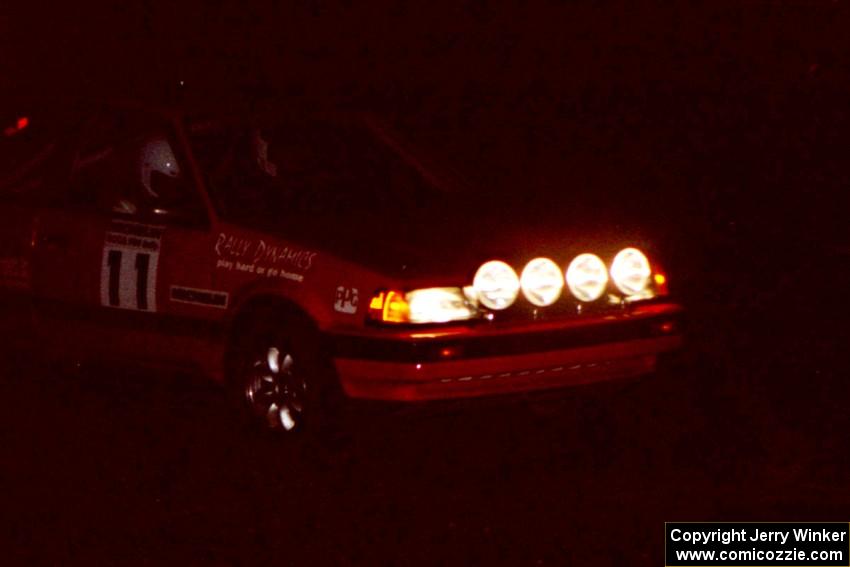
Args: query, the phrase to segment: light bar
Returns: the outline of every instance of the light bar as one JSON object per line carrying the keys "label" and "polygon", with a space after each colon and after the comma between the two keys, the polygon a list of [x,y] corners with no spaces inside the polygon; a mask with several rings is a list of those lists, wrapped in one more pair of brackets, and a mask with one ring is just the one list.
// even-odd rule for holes
{"label": "light bar", "polygon": [[647,258],[638,248],[625,248],[615,256],[610,269],[611,277],[618,289],[627,296],[637,295],[644,291],[649,285],[652,272]]}
{"label": "light bar", "polygon": [[608,272],[604,262],[596,254],[584,253],[573,259],[566,271],[566,282],[572,294],[581,301],[590,302],[599,299],[605,291],[608,283]]}
{"label": "light bar", "polygon": [[517,298],[520,287],[520,281],[512,267],[503,261],[493,260],[484,263],[476,272],[473,283],[473,287],[477,295],[479,302],[490,309],[499,310],[505,309],[511,306]]}
{"label": "light bar", "polygon": [[542,307],[551,305],[560,297],[564,284],[564,276],[557,264],[549,258],[541,257],[530,261],[525,267],[520,278],[520,284],[524,295],[528,301],[537,306]]}

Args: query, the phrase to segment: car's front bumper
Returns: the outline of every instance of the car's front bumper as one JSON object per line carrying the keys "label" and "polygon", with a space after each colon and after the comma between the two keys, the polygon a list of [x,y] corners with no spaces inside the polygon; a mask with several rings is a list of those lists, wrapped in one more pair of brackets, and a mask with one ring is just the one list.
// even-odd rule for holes
{"label": "car's front bumper", "polygon": [[343,391],[352,398],[395,401],[414,401],[461,398],[549,389],[640,375],[654,371],[658,355],[681,347],[681,308],[673,304],[653,304],[634,308],[626,312],[561,321],[539,322],[503,327],[482,326],[441,331],[397,332],[390,336],[338,335],[333,336],[335,366]]}

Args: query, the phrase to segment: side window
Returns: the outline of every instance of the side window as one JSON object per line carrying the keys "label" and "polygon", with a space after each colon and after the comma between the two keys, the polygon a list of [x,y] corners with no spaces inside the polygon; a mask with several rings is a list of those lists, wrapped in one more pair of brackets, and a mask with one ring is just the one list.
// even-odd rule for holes
{"label": "side window", "polygon": [[260,129],[247,126],[214,126],[199,124],[190,128],[190,136],[194,154],[203,172],[211,198],[218,212],[225,218],[247,221],[262,221],[266,216],[265,212],[279,203],[284,196],[278,166],[270,157],[269,143]]}
{"label": "side window", "polygon": [[426,204],[433,191],[416,171],[365,127],[357,123],[342,123],[278,121],[256,121],[250,125],[221,127],[199,124],[190,127],[193,152],[204,172],[211,197],[223,218],[252,223],[279,224],[281,219],[314,221],[358,218],[362,222],[380,221],[387,212],[399,218]]}
{"label": "side window", "polygon": [[175,138],[170,124],[140,113],[115,111],[94,121],[78,151],[72,166],[69,199],[72,204],[108,214],[161,221],[196,221],[203,217],[203,210]]}
{"label": "side window", "polygon": [[[211,196],[220,214],[225,218],[246,222],[276,222],[284,215],[312,218],[329,212],[348,211],[358,199],[368,201],[374,186],[374,179],[354,179],[360,166],[343,136],[332,127],[321,123],[280,122],[215,128],[199,124],[190,129],[194,154],[204,172]],[[362,150],[365,142],[358,139],[355,144]]]}

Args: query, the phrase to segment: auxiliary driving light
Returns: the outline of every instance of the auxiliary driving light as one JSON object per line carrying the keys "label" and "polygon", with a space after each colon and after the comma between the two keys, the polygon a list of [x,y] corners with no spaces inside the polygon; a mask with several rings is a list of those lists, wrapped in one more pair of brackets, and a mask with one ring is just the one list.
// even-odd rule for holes
{"label": "auxiliary driving light", "polygon": [[500,310],[510,307],[516,299],[520,288],[520,282],[514,269],[504,262],[496,260],[485,262],[476,272],[473,282],[473,287],[481,304],[491,309]]}
{"label": "auxiliary driving light", "polygon": [[564,284],[563,274],[557,264],[550,259],[543,257],[530,260],[523,270],[520,279],[520,283],[524,296],[534,305],[544,307],[552,304],[560,297]]}
{"label": "auxiliary driving light", "polygon": [[641,251],[635,248],[625,248],[616,255],[611,266],[611,277],[619,290],[628,296],[639,294],[645,290],[650,283],[651,269],[648,259]]}
{"label": "auxiliary driving light", "polygon": [[596,254],[582,253],[571,261],[566,273],[566,282],[573,295],[578,299],[585,302],[595,301],[604,294],[608,281],[608,273],[604,262]]}

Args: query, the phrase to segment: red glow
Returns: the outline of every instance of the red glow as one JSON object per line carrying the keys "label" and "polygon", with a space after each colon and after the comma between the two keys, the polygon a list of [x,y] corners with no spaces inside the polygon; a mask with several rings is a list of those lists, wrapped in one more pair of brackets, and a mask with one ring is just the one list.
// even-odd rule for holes
{"label": "red glow", "polygon": [[10,137],[16,134],[27,127],[29,125],[29,121],[28,117],[24,116],[19,118],[14,126],[10,126],[4,129],[3,133],[6,137]]}
{"label": "red glow", "polygon": [[457,347],[446,347],[440,350],[440,356],[443,358],[451,358],[455,357],[459,355],[461,351],[461,349]]}

